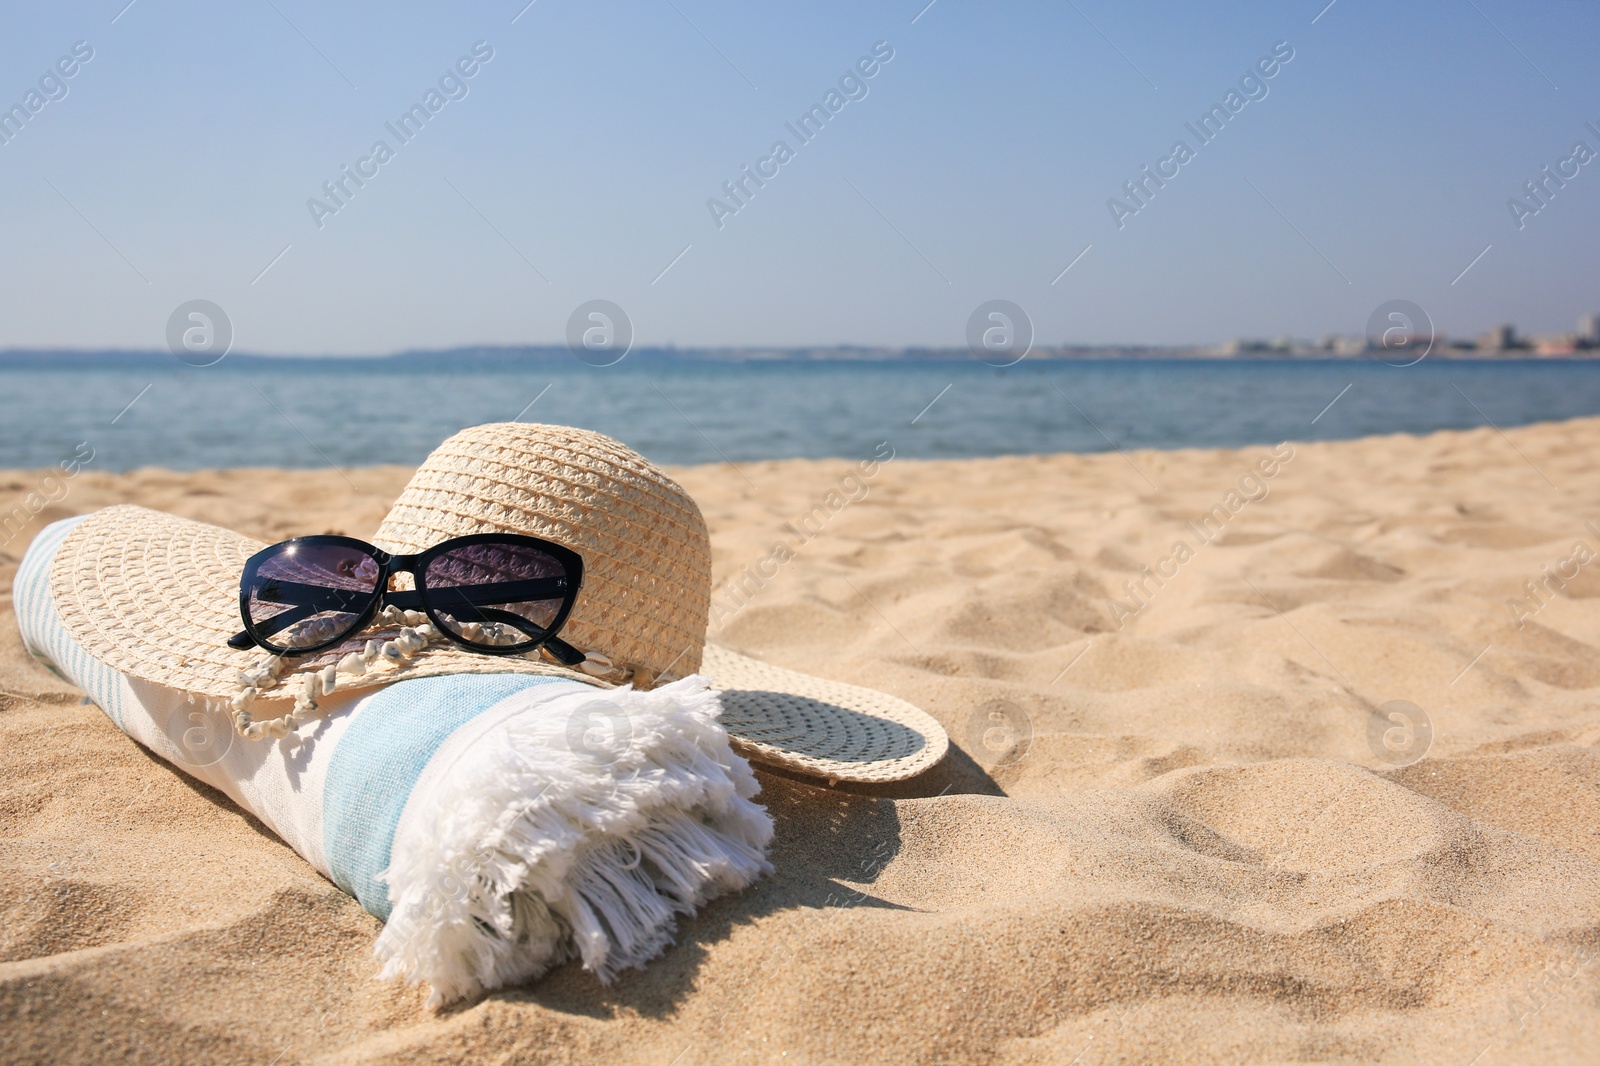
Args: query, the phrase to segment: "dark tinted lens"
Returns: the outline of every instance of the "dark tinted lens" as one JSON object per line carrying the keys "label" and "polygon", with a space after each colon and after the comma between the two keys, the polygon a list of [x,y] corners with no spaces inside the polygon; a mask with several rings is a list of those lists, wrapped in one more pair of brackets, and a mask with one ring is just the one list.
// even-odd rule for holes
{"label": "dark tinted lens", "polygon": [[427,602],[447,628],[461,639],[487,647],[507,647],[543,640],[570,592],[570,577],[563,562],[535,547],[516,543],[482,542],[448,550],[430,562],[423,576]]}
{"label": "dark tinted lens", "polygon": [[380,568],[376,560],[359,548],[335,544],[309,544],[289,542],[257,566],[247,588],[249,614],[257,633],[280,651],[322,644],[348,631],[371,603],[378,585]]}

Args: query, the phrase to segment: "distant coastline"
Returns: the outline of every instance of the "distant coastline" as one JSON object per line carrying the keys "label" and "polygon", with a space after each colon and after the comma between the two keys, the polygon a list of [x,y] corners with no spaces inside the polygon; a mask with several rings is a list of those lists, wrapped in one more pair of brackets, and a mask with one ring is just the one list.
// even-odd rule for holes
{"label": "distant coastline", "polygon": [[1139,348],[1131,359],[1088,348],[1078,358],[1032,358],[998,368],[959,350],[880,353],[870,349],[801,349],[813,358],[747,358],[764,350],[634,351],[613,367],[598,368],[559,346],[535,348],[472,348],[381,357],[290,358],[232,354],[214,366],[196,367],[168,353],[40,353],[0,358],[0,468],[43,468],[57,463],[82,441],[95,450],[93,470],[104,472],[147,466],[178,468],[361,466],[419,462],[444,438],[464,426],[510,419],[582,426],[615,436],[666,464],[860,457],[886,439],[906,458],[948,458],[1152,448],[1243,447],[1281,442],[1522,424],[1600,415],[1600,360],[1427,359],[1400,367],[1377,358],[1170,357],[1171,349]]}
{"label": "distant coastline", "polygon": [[[1317,362],[1375,360],[1387,355],[1382,349],[1349,342],[1334,345],[1239,341],[1214,346],[1076,345],[1032,348],[1025,361],[1168,361],[1172,360]],[[698,362],[702,363],[809,362],[907,363],[975,360],[968,348],[840,346],[780,347],[640,347],[632,349],[628,362]],[[563,345],[483,345],[366,355],[231,353],[224,363],[302,362],[379,363],[420,368],[447,362],[498,363],[516,361],[574,362],[573,353]],[[170,363],[174,357],[165,350],[0,348],[0,368],[84,366],[127,366],[149,362]],[[1600,348],[1571,345],[1552,350],[1535,347],[1490,348],[1435,344],[1428,360],[1471,361],[1589,361],[1600,359]]]}

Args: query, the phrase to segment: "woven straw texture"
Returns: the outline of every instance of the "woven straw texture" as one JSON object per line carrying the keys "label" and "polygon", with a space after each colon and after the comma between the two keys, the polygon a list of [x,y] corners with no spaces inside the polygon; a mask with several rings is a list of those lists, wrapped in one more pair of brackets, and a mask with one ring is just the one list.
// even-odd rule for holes
{"label": "woven straw texture", "polygon": [[[450,437],[425,461],[389,513],[372,542],[392,552],[415,553],[451,537],[481,532],[519,532],[567,545],[585,558],[584,587],[561,636],[583,651],[604,653],[616,664],[648,670],[656,678],[704,672],[723,690],[724,724],[743,754],[755,761],[842,781],[892,781],[912,776],[940,761],[949,743],[942,728],[920,709],[886,694],[789,671],[704,643],[711,583],[709,541],[702,516],[691,498],[671,479],[618,441],[581,429],[507,423],[475,427]],[[264,661],[262,649],[233,650],[225,642],[240,629],[238,583],[246,559],[267,545],[233,531],[126,504],[93,513],[67,534],[51,564],[51,592],[66,629],[91,655],[128,676],[227,702],[241,689],[236,673]],[[485,656],[440,641],[400,666],[379,659],[361,676],[340,678],[340,690],[369,688],[399,679],[464,673],[532,673],[603,683],[539,656]],[[296,675],[316,670],[395,630],[368,628],[346,643],[298,661]],[[259,704],[289,703],[287,685],[263,693]]]}
{"label": "woven straw texture", "polygon": [[518,423],[498,423],[469,428],[450,437],[431,454],[400,495],[372,542],[391,552],[415,553],[451,537],[484,532],[513,532],[543,538],[576,550],[584,558],[584,588],[561,636],[582,651],[601,651],[619,665],[645,667],[653,675],[685,676],[699,669],[710,605],[711,559],[706,525],[694,500],[677,484],[635,452],[609,437],[582,429]]}
{"label": "woven straw texture", "polygon": [[722,723],[733,738],[736,749],[750,760],[832,779],[859,782],[890,782],[910,778],[937,764],[945,756],[949,742],[944,730],[933,718],[910,703],[884,693],[776,667],[713,644],[706,647],[703,671],[722,691]]}

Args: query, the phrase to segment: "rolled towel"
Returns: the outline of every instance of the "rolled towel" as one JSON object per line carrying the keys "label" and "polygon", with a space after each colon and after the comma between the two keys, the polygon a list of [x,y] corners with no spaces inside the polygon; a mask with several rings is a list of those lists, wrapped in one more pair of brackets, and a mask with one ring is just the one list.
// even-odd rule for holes
{"label": "rolled towel", "polygon": [[63,677],[83,688],[119,728],[157,755],[223,792],[267,825],[302,857],[386,924],[374,944],[385,976],[430,985],[432,1006],[530,979],[575,956],[603,982],[658,955],[671,942],[676,920],[716,896],[745,887],[769,870],[770,816],[753,799],[760,787],[719,723],[719,697],[698,674],[646,692],[526,674],[464,674],[399,681],[378,690],[324,697],[316,718],[282,740],[245,740],[235,735],[227,705],[122,675],[87,654],[62,627],[48,591],[50,558],[78,518],[47,526],[33,541],[16,575],[13,600],[26,647]]}

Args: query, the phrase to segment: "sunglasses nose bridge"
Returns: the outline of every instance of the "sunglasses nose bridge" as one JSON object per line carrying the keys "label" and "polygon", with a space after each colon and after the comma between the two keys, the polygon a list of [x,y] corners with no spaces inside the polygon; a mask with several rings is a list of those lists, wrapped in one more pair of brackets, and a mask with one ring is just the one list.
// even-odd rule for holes
{"label": "sunglasses nose bridge", "polygon": [[380,559],[383,575],[378,592],[386,594],[398,591],[410,591],[403,586],[398,590],[394,588],[394,578],[398,575],[407,574],[411,575],[410,586],[415,589],[420,555],[390,555],[386,553]]}

